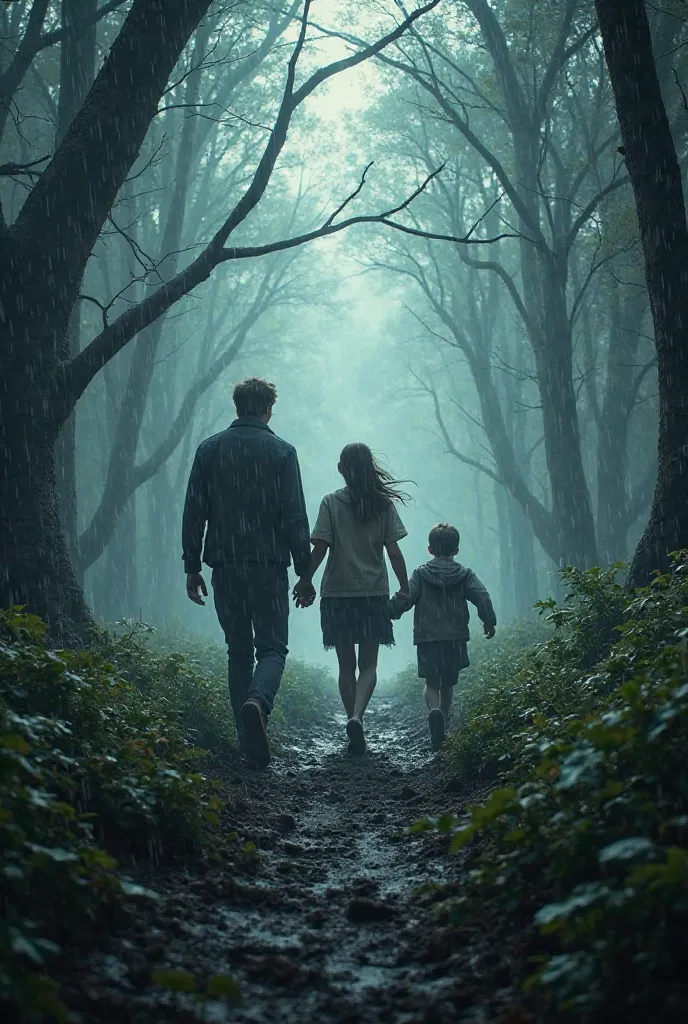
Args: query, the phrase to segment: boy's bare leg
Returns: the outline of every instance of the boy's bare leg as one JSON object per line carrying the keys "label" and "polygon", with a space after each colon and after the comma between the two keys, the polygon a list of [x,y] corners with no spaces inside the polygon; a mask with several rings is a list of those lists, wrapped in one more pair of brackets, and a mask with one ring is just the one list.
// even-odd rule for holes
{"label": "boy's bare leg", "polygon": [[367,641],[359,645],[358,660],[358,677],[355,687],[355,702],[351,718],[361,721],[376,685],[377,679],[377,666],[379,647],[379,641]]}
{"label": "boy's bare leg", "polygon": [[442,696],[441,681],[439,677],[427,677],[425,688],[425,699],[429,712],[429,724],[433,750],[439,750],[444,740],[445,734],[445,717],[440,708]]}
{"label": "boy's bare leg", "polygon": [[348,720],[354,715],[354,709],[356,693],[356,653],[354,644],[337,645],[336,650],[339,667],[339,691]]}

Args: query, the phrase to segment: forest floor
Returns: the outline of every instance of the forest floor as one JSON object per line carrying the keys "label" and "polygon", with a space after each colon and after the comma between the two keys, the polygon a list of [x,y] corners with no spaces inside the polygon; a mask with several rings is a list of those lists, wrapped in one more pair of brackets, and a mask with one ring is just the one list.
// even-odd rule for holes
{"label": "forest floor", "polygon": [[[275,735],[273,765],[263,774],[231,764],[217,774],[226,804],[220,829],[226,848],[246,850],[242,855],[182,871],[145,869],[134,876],[151,894],[140,899],[133,915],[92,951],[75,951],[64,980],[64,998],[80,1022],[188,1021],[291,1022],[426,1022],[520,1020],[520,1015],[501,1016],[512,1000],[509,964],[499,965],[489,927],[451,928],[440,910],[461,870],[461,857],[448,854],[448,839],[435,831],[409,834],[408,829],[420,816],[460,810],[467,796],[446,766],[443,755],[432,753],[422,701],[411,707],[398,695],[376,693],[366,718],[369,751],[361,758],[346,753],[343,715],[333,704],[323,725]],[[169,968],[190,972],[202,988],[210,977],[229,974],[239,986],[241,1001],[199,1003],[196,996],[155,986],[154,973]]]}

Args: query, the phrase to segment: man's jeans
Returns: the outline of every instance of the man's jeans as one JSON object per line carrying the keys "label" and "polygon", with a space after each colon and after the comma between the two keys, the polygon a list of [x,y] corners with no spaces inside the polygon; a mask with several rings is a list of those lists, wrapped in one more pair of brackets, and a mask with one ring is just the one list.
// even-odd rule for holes
{"label": "man's jeans", "polygon": [[263,565],[252,563],[244,563],[213,569],[212,580],[215,607],[220,624],[224,632],[228,650],[228,678],[230,698],[239,740],[243,745],[244,735],[239,709],[249,697],[259,699],[268,713],[272,710],[283,672],[287,653],[289,601],[287,567],[282,565]]}

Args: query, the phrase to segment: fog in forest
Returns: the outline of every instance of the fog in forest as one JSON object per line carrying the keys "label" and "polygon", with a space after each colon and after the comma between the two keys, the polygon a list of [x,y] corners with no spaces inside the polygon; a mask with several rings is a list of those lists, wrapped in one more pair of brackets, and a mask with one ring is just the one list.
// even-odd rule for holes
{"label": "fog in forest", "polygon": [[[276,382],[280,394],[272,426],[299,451],[310,516],[315,517],[321,496],[340,485],[335,465],[344,443],[363,439],[406,484],[412,500],[401,513],[410,533],[403,550],[411,567],[425,559],[427,531],[439,519],[456,523],[462,534],[460,559],[478,571],[493,594],[501,621],[521,614],[553,589],[558,565],[624,559],[638,541],[653,489],[656,407],[651,330],[631,200],[614,140],[612,100],[596,43],[580,43],[566,60],[547,35],[527,44],[516,60],[519,96],[499,98],[499,75],[466,11],[456,7],[425,16],[425,43],[416,29],[404,43],[325,82],[298,110],[264,197],[233,237],[235,245],[267,244],[320,226],[367,177],[338,219],[397,207],[441,167],[397,219],[435,240],[368,223],[294,249],[228,262],[121,350],[89,385],[76,410],[75,459],[64,439],[58,466],[65,529],[88,603],[102,621],[139,617],[156,626],[171,622],[219,638],[214,610],[191,607],[185,595],[178,533],[185,486],[196,445],[232,421],[231,384],[254,373]],[[254,5],[200,27],[92,253],[70,328],[72,351],[78,351],[103,326],[189,263],[246,187],[276,112],[297,30],[293,20],[268,6]],[[355,38],[372,39],[391,24],[384,8],[319,2],[298,73],[349,55]],[[48,54],[24,89],[32,115],[8,129],[7,149],[29,158],[67,125],[69,112],[59,106],[58,67]],[[322,662],[316,608],[292,615],[291,650],[301,657]],[[533,105],[544,88],[551,90],[530,141],[505,129],[514,102]],[[397,669],[409,660],[410,625],[400,624],[396,651],[385,653],[383,672]],[[26,184],[20,178],[3,186],[7,209],[18,211]],[[502,4],[514,49],[525,25]],[[83,46],[71,56],[97,71],[98,59]],[[468,235],[499,240],[480,246],[450,240]],[[106,20],[97,33],[111,36],[118,22]]]}
{"label": "fog in forest", "polygon": [[311,0],[0,0],[0,1015],[14,1021],[128,1024],[214,1022],[596,1024],[686,1021],[685,937],[688,920],[688,217],[688,0]]}

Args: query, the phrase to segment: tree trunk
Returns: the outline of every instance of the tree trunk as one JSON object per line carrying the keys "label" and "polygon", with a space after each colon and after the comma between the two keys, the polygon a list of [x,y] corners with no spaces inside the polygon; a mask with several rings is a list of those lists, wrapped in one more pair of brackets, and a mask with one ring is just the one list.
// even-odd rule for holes
{"label": "tree trunk", "polygon": [[[79,540],[79,561],[83,571],[98,558],[112,538],[121,514],[132,498],[135,489],[133,478],[141,431],[155,368],[156,357],[167,318],[163,315],[141,333],[135,341],[135,350],[115,432],[106,482],[100,504],[91,522]],[[174,167],[172,191],[159,243],[160,248],[157,269],[158,280],[169,281],[176,273],[181,245],[188,189],[192,176],[197,119],[187,116],[183,121]],[[188,75],[185,83],[184,102],[192,109],[199,101],[201,73],[197,71]],[[197,33],[193,55],[194,66],[200,66],[207,50],[210,28],[203,24]]]}
{"label": "tree trunk", "polygon": [[566,564],[583,568],[593,566],[597,560],[595,528],[588,485],[583,465],[573,373],[571,326],[567,312],[565,268],[554,265],[555,257],[546,256],[546,278],[543,289],[544,299],[542,341],[533,345],[542,409],[545,451],[551,492],[552,515],[561,546],[558,556]]}
{"label": "tree trunk", "polygon": [[[208,0],[187,0],[183,5],[163,4],[161,0],[135,0],[95,82],[58,149],[29,194],[10,232],[0,221],[0,606],[18,602],[46,618],[52,636],[59,640],[93,623],[71,565],[60,520],[55,469],[55,449],[59,432],[72,411],[74,400],[61,385],[68,323],[74,309],[84,268],[109,210],[138,152],[178,57],[210,4]],[[142,40],[151,41],[143,54]]]}
{"label": "tree trunk", "polygon": [[512,569],[510,525],[507,502],[509,497],[504,487],[495,481],[494,488],[494,493],[497,516],[497,522],[499,553],[500,617],[502,621],[512,618],[517,611],[513,602],[514,584]]}
{"label": "tree trunk", "polygon": [[606,386],[600,416],[598,444],[597,493],[597,516],[600,556],[604,565],[627,557],[627,536],[631,514],[629,501],[628,460],[628,432],[634,397],[635,373],[634,367],[639,349],[640,329],[648,300],[643,289],[633,288],[630,295],[625,295],[623,303],[618,282],[612,278],[610,283],[611,293],[610,315],[611,319],[607,360]]}
{"label": "tree trunk", "polygon": [[534,604],[538,598],[537,574],[536,570],[534,536],[530,521],[517,501],[509,495],[508,502],[509,544],[512,564],[511,575],[513,590],[513,609],[516,616],[524,615]]}
{"label": "tree trunk", "polygon": [[[71,28],[92,17],[93,23],[75,35],[69,33],[60,45],[60,83],[56,145],[60,144],[87,95],[95,77],[96,29],[95,15],[99,0],[62,0],[62,27]],[[76,451],[76,414],[73,410],[59,434],[56,452],[57,481],[61,518],[69,553],[80,583],[84,583],[76,557],[78,549]],[[81,302],[78,298],[69,319],[62,358],[69,359],[80,350],[80,328]]]}
{"label": "tree trunk", "polygon": [[636,587],[647,583],[655,570],[667,570],[670,552],[688,547],[688,230],[680,169],[657,77],[647,15],[643,0],[595,0],[621,130],[625,161],[635,195],[657,351],[659,404],[658,475],[649,521],[635,554],[629,575],[629,584]]}
{"label": "tree trunk", "polygon": [[[59,425],[40,417],[40,402],[33,407],[31,416],[11,405],[4,394],[0,424],[0,607],[21,605],[44,618],[54,642],[66,644],[80,641],[92,620],[72,568],[61,525],[55,476],[54,453]],[[16,375],[11,378],[0,375],[18,394],[30,392],[31,381]]]}
{"label": "tree trunk", "polygon": [[138,620],[141,607],[137,566],[137,517],[134,496],[120,517],[110,543],[97,563],[92,567],[93,575],[97,577],[92,586],[94,612],[100,620],[110,624],[122,618],[131,618]]}

